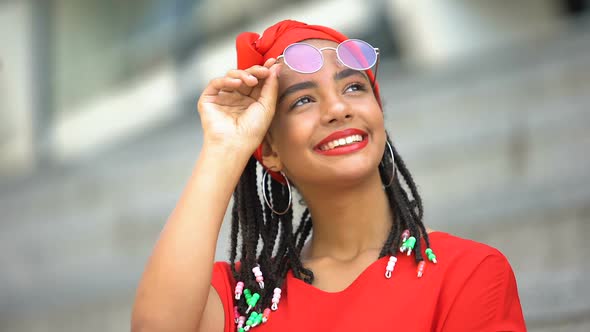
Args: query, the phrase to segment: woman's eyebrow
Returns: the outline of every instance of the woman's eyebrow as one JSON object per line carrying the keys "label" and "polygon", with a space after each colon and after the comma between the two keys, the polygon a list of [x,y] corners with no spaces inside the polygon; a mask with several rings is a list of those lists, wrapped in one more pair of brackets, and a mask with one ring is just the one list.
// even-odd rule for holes
{"label": "woman's eyebrow", "polygon": [[368,80],[366,73],[356,70],[349,68],[348,68],[334,74],[334,80],[337,81],[353,76],[357,75],[363,77],[363,78]]}
{"label": "woman's eyebrow", "polygon": [[317,83],[316,83],[312,81],[303,81],[305,82],[298,83],[291,86],[286,89],[285,90],[280,96],[278,100],[278,104],[281,104],[282,102],[287,96],[292,94],[298,91],[307,89],[316,88],[318,87]]}

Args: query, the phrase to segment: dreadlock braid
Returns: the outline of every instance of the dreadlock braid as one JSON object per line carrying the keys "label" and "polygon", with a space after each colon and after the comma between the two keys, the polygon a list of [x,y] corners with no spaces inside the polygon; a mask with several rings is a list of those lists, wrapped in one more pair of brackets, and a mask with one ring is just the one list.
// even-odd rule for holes
{"label": "dreadlock braid", "polygon": [[[234,262],[236,260],[237,254],[238,237],[239,229],[239,223],[235,222],[232,222],[231,229],[230,239],[231,243],[230,254],[230,262]],[[238,188],[234,193],[233,197],[234,199],[234,203],[232,209],[232,220],[238,220],[238,210],[239,204],[237,204],[239,198],[239,194],[240,190]],[[235,265],[231,263],[231,267],[233,275],[236,276],[237,272],[235,269]]]}
{"label": "dreadlock braid", "polygon": [[298,236],[297,241],[297,246],[296,251],[301,252],[306,240],[310,234],[312,228],[312,224],[311,217],[309,214],[309,210],[307,209],[306,209],[302,217],[302,221],[301,221],[297,235]]}
{"label": "dreadlock braid", "polygon": [[[306,241],[312,232],[313,224],[309,210],[305,209],[295,230],[293,220],[293,209],[289,209],[284,215],[278,215],[262,202],[258,194],[257,162],[254,158],[250,158],[233,195],[234,203],[231,214],[232,221],[230,240],[230,266],[235,280],[244,282],[246,288],[253,293],[259,293],[261,299],[253,309],[258,312],[270,307],[274,288],[281,287],[289,270],[297,278],[309,284],[313,283],[314,273],[303,266],[300,255]],[[383,245],[379,258],[389,255],[397,255],[401,242],[402,230],[407,229],[418,239],[423,238],[428,249],[431,245],[423,220],[423,204],[415,183],[403,160],[387,136],[387,140],[391,146],[393,158],[386,147],[379,167],[379,171],[393,218],[389,234]],[[267,177],[263,184],[273,207],[278,210],[282,210],[288,206],[288,192],[285,186]],[[264,290],[256,281],[251,270],[258,265],[264,276]],[[421,251],[421,241],[417,240],[414,251],[416,264],[424,260]],[[237,301],[239,313],[245,313],[249,306],[242,301]],[[241,248],[239,261],[237,255],[239,244]],[[409,193],[403,186],[409,187]],[[238,261],[240,266],[236,267]]]}

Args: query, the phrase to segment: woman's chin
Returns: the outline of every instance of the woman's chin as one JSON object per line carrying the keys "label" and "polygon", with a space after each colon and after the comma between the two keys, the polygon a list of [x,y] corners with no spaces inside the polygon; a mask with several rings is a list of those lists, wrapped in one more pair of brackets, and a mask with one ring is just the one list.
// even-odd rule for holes
{"label": "woman's chin", "polygon": [[356,186],[368,182],[375,181],[376,179],[380,180],[378,169],[376,167],[372,167],[369,169],[362,167],[355,167],[357,168],[340,169],[323,174],[320,172],[315,173],[314,177],[310,179],[309,183],[324,186],[328,186],[331,188],[336,188]]}

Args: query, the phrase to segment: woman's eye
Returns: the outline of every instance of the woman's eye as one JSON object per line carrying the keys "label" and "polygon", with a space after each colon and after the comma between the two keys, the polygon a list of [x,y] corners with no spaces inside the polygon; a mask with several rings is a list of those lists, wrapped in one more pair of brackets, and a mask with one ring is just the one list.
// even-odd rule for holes
{"label": "woman's eye", "polygon": [[363,85],[359,83],[353,83],[349,85],[348,85],[345,91],[349,92],[352,91],[352,92],[357,91],[364,91],[365,89],[364,85]]}
{"label": "woman's eye", "polygon": [[301,106],[310,102],[311,102],[311,98],[306,96],[305,96],[296,100],[293,104],[291,108],[295,108],[296,107]]}

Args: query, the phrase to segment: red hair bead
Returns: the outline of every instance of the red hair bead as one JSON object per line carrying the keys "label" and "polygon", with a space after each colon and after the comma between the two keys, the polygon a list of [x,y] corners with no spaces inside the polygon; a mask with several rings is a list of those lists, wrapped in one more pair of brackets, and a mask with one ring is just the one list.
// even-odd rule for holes
{"label": "red hair bead", "polygon": [[425,267],[426,262],[424,261],[420,261],[417,268],[417,277],[420,278],[422,277]]}
{"label": "red hair bead", "polygon": [[266,308],[263,312],[263,315],[262,322],[265,323],[267,322],[271,313],[271,309],[270,308]]}

